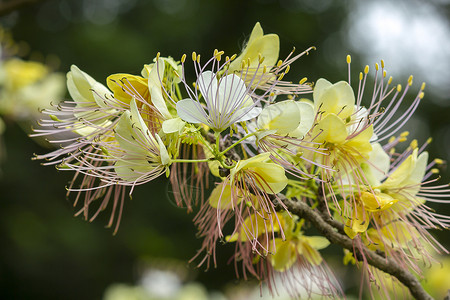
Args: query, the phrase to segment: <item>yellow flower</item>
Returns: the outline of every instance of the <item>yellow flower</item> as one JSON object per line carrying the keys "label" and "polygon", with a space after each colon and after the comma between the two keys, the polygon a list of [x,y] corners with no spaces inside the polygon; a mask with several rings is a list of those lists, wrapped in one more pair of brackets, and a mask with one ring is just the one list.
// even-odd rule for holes
{"label": "yellow flower", "polygon": [[299,255],[301,256],[312,265],[315,266],[319,265],[322,261],[322,257],[318,251],[327,247],[330,243],[325,237],[317,236],[306,236],[300,231],[301,227],[301,223],[296,223],[294,219],[284,213],[283,217],[284,221],[282,224],[286,239],[276,238],[275,241],[275,248],[271,250],[274,253],[270,255],[270,261],[274,269],[278,271],[285,271],[291,267],[297,260]]}
{"label": "yellow flower", "polygon": [[[255,24],[249,40],[246,46],[240,55],[233,61],[231,63],[229,67],[229,72],[247,72],[246,79],[250,81],[256,71],[259,77],[263,75],[263,66],[266,65],[268,70],[277,63],[279,52],[279,37],[275,34],[264,34],[263,30],[259,22]],[[270,75],[261,80],[265,82],[273,77]],[[253,83],[263,84],[257,78]],[[261,66],[260,62],[260,58],[265,58]],[[243,63],[245,63],[245,67],[241,68]]]}
{"label": "yellow flower", "polygon": [[7,82],[6,83],[7,87],[13,91],[17,90],[23,87],[30,85],[43,78],[48,74],[48,70],[46,66],[40,63],[36,62],[29,61],[25,61],[18,59],[11,59],[6,61],[3,65],[5,72]]}
{"label": "yellow flower", "polygon": [[232,181],[239,180],[242,174],[249,173],[250,172],[256,186],[266,193],[271,194],[275,194],[281,192],[286,187],[288,180],[285,174],[285,171],[283,167],[275,163],[270,160],[270,153],[265,152],[248,159],[239,161],[236,165],[230,172],[230,177]]}

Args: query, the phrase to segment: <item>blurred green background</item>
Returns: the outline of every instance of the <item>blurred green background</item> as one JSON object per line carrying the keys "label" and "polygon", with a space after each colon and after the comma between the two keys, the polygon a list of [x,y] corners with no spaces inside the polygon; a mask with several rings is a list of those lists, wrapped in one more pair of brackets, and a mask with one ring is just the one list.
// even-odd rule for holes
{"label": "blurred green background", "polygon": [[[314,45],[317,49],[293,64],[289,76],[296,81],[306,76],[312,82],[323,76],[332,82],[347,79],[346,54],[352,54],[353,79],[367,63],[371,66],[383,58],[389,74],[394,74],[394,82],[405,84],[409,75],[414,74],[415,81],[410,98],[415,96],[423,80],[427,82],[426,96],[415,115],[406,127],[421,145],[430,135],[435,139],[429,148],[431,156],[450,160],[450,31],[449,27],[450,3],[444,0],[423,2],[413,1],[254,0],[248,1],[232,0],[48,0],[25,6],[0,18],[0,24],[11,31],[16,41],[25,41],[31,50],[27,57],[42,60],[50,54],[60,58],[59,71],[66,73],[73,63],[102,83],[111,73],[126,73],[139,74],[143,64],[151,63],[157,52],[178,59],[185,53],[195,51],[205,57],[210,56],[216,47],[230,55],[241,50],[255,23],[259,21],[266,33],[278,33],[281,43],[280,59],[284,57],[295,47],[300,51]],[[76,211],[64,193],[72,174],[41,166],[38,161],[30,161],[33,154],[49,151],[31,140],[18,124],[9,121],[3,139],[7,158],[1,163],[0,194],[0,299],[101,299],[105,289],[114,282],[137,283],[143,264],[179,260],[184,267],[200,246],[200,241],[195,238],[195,229],[191,221],[194,214],[187,214],[184,209],[176,208],[171,199],[168,181],[162,178],[136,189],[132,201],[127,201],[118,235],[112,236],[112,230],[104,228],[108,216],[99,217],[91,224],[73,216]],[[195,264],[190,264],[187,278],[201,282],[210,290],[225,291],[226,287],[236,283],[233,266],[226,265],[233,249],[219,247],[219,269],[195,270]],[[348,280],[343,288],[351,293],[357,293],[358,280]],[[448,232],[435,232],[443,245],[450,246]],[[339,264],[341,251],[333,247],[327,254]],[[450,215],[449,207],[431,205],[439,211]],[[449,182],[449,171],[443,169],[441,182]],[[356,268],[350,270],[340,267],[347,273],[356,273]]]}

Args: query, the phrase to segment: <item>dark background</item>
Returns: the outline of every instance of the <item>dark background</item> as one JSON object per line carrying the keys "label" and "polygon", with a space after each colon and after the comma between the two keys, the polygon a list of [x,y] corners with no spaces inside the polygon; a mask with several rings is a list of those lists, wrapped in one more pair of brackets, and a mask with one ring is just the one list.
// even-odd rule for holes
{"label": "dark background", "polygon": [[[390,33],[400,31],[400,37],[389,45],[388,51],[412,63],[398,64],[394,56],[386,57],[377,50],[382,41],[371,40],[371,32],[359,27],[355,20],[365,19],[371,10],[354,1],[236,0],[211,1],[205,0],[109,0],[49,0],[30,5],[0,18],[2,26],[10,29],[16,41],[26,41],[32,50],[27,57],[36,58],[56,55],[60,60],[59,72],[67,72],[71,64],[75,64],[102,83],[112,72],[139,74],[143,64],[152,62],[157,52],[178,59],[185,53],[195,51],[205,57],[212,55],[214,49],[224,50],[226,54],[239,53],[256,22],[260,21],[265,32],[279,34],[281,42],[280,58],[285,57],[294,46],[300,51],[314,45],[317,49],[293,64],[289,76],[296,81],[306,76],[312,82],[323,76],[333,82],[347,79],[346,53],[352,54],[353,79],[368,64],[372,65],[380,59],[385,58],[388,71],[394,71],[396,82],[404,84],[411,73],[416,76],[409,102],[415,96],[423,79],[428,83],[425,99],[408,126],[412,136],[418,139],[421,145],[430,135],[435,139],[429,148],[432,157],[450,158],[450,126],[449,73],[436,74],[442,65],[449,66],[449,34],[438,44],[418,39],[416,46],[407,51],[401,46],[415,38],[411,28],[393,24],[384,33],[386,40]],[[91,224],[73,216],[75,210],[66,198],[64,188],[70,180],[72,174],[41,166],[38,161],[30,161],[33,154],[49,151],[32,141],[17,124],[9,121],[3,138],[7,153],[6,159],[1,163],[0,193],[0,299],[100,299],[106,287],[115,282],[136,283],[143,264],[169,260],[179,260],[184,267],[200,246],[191,221],[193,216],[172,204],[167,180],[162,178],[136,189],[132,201],[127,201],[120,229],[116,236],[111,235],[113,230],[104,228],[108,216],[99,217]],[[233,267],[226,264],[232,249],[219,247],[220,268],[210,270],[206,273],[191,264],[188,278],[202,282],[207,288],[224,291],[224,287],[235,282]],[[427,6],[433,20],[439,21],[442,32],[449,32],[449,3],[444,1],[430,1]],[[425,10],[418,1],[395,1],[399,11],[417,10],[420,14],[409,13],[408,23],[422,19]],[[429,48],[436,52],[419,53],[428,62],[427,69],[415,64],[414,49]],[[327,254],[339,264],[341,251],[332,247]],[[449,245],[448,232],[436,232],[443,245]],[[393,2],[378,0],[381,10],[385,4],[387,15]],[[347,281],[345,289],[351,293],[356,293],[355,283]],[[449,182],[449,172],[444,168],[442,182]],[[438,211],[449,214],[449,209],[432,204]],[[355,35],[358,31],[362,34],[360,40]]]}

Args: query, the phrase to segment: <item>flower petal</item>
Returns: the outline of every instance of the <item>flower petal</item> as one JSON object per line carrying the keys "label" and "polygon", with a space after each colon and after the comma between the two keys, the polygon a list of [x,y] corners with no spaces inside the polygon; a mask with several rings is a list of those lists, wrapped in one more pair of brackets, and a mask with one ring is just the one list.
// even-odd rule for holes
{"label": "flower petal", "polygon": [[296,102],[292,100],[287,100],[266,106],[262,111],[257,120],[257,125],[259,129],[276,130],[276,133],[280,135],[285,135],[297,129],[300,124],[300,111],[298,106]]}
{"label": "flower petal", "polygon": [[198,102],[191,99],[184,99],[177,102],[176,105],[178,116],[183,120],[189,123],[203,123],[209,125],[210,125],[206,118],[206,114],[204,110]]}

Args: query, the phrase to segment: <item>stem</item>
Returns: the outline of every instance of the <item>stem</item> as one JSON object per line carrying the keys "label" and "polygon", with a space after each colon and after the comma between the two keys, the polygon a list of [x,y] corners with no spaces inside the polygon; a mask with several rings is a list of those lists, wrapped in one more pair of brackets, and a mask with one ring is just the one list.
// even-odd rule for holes
{"label": "stem", "polygon": [[215,132],[214,134],[215,138],[216,148],[216,152],[213,153],[217,154],[220,154],[220,139],[221,135],[220,137],[220,132]]}
{"label": "stem", "polygon": [[214,151],[210,144],[205,140],[202,134],[199,134],[198,137],[199,139],[205,147],[209,148],[207,149],[212,153],[210,154],[214,154]]}
{"label": "stem", "polygon": [[179,100],[183,99],[182,98],[182,95],[180,89],[179,84],[175,84],[175,89],[178,99]]}
{"label": "stem", "polygon": [[173,158],[172,163],[191,163],[204,162],[208,162],[212,160],[208,158],[206,159],[174,159]]}
{"label": "stem", "polygon": [[256,134],[256,132],[249,134],[240,139],[227,148],[221,152],[219,153],[222,155],[224,154],[233,148],[238,145],[243,141],[248,138]]}

